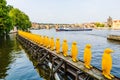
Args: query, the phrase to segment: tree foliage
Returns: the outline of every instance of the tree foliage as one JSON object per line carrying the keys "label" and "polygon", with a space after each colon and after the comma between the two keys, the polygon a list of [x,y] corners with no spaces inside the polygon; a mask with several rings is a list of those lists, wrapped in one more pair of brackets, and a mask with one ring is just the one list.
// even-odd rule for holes
{"label": "tree foliage", "polygon": [[6,1],[4,0],[0,0],[0,36],[3,36],[4,34],[8,34],[9,32],[13,27],[11,17],[10,19],[8,12],[9,14],[8,7],[6,5]]}
{"label": "tree foliage", "polygon": [[106,26],[102,23],[97,22],[94,24],[98,27],[103,27]]}
{"label": "tree foliage", "polygon": [[9,14],[12,19],[13,23],[13,25],[18,27],[18,29],[25,30],[27,30],[31,25],[31,23],[28,16],[24,13],[19,10],[20,9],[14,8],[10,10]]}
{"label": "tree foliage", "polygon": [[31,23],[28,16],[23,12],[18,9],[13,7],[14,6],[9,5],[5,5],[7,4],[6,1],[7,0],[0,0],[0,36],[2,36],[9,33],[10,31],[11,30],[12,30],[15,25],[16,27],[17,25],[18,29],[27,30],[30,26],[31,28]]}

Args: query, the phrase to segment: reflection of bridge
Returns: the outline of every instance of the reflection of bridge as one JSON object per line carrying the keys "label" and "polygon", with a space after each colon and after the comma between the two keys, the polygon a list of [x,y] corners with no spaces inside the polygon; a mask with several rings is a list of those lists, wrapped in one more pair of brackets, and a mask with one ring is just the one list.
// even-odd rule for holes
{"label": "reflection of bridge", "polygon": [[95,23],[91,23],[81,24],[48,24],[36,23],[32,23],[32,25],[31,29],[45,29],[58,28],[82,28],[83,27],[90,28],[97,27],[93,24]]}

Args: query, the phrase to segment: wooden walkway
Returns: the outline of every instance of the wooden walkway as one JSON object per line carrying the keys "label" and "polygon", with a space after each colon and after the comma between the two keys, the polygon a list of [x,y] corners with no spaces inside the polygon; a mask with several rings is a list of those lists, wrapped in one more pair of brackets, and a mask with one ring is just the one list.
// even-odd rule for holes
{"label": "wooden walkway", "polygon": [[[72,74],[72,75],[76,77],[76,78],[74,79],[79,80],[109,80],[105,78],[102,74],[101,70],[98,69],[94,67],[91,69],[90,70],[85,68],[84,65],[84,63],[83,62],[79,60],[78,62],[73,62],[71,57],[70,56],[66,57],[63,56],[62,53],[58,54],[57,55],[55,51],[51,51],[51,50],[45,47],[39,45],[33,42],[18,35],[17,38],[22,44],[23,46],[27,47],[27,49],[35,51],[33,52],[34,54],[32,55],[37,54],[37,56],[41,54],[44,55],[39,59],[42,61],[46,60],[45,59],[49,60],[50,64],[51,62],[53,67],[56,63],[56,65],[53,70],[54,74],[55,73],[62,68],[65,70],[63,71],[65,71]],[[38,53],[34,53],[37,49],[37,52],[41,50],[45,51],[42,53],[43,52]],[[119,78],[115,77],[115,78],[111,80],[120,80]],[[83,79],[82,78],[81,76],[83,73],[86,74],[83,78]]]}

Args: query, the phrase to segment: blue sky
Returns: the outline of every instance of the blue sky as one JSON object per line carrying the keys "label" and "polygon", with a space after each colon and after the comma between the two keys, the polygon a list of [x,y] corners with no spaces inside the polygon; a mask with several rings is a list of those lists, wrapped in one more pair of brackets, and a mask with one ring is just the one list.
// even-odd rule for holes
{"label": "blue sky", "polygon": [[120,0],[7,0],[7,2],[9,5],[13,5],[16,8],[18,8],[24,12],[29,16],[31,21],[33,22],[46,23],[79,23],[94,22],[98,21],[102,22],[106,22],[107,18],[110,16],[114,19],[120,19]]}

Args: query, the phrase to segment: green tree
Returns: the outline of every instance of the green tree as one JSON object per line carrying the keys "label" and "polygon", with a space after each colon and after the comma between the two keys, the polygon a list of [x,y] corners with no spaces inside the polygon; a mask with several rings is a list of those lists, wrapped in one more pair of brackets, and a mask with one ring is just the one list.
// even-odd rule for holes
{"label": "green tree", "polygon": [[14,7],[10,5],[7,5],[8,12],[10,12],[10,9],[11,11]]}
{"label": "green tree", "polygon": [[18,29],[25,30],[26,30],[31,27],[31,23],[28,16],[23,12],[16,8],[14,8],[10,10],[9,14],[12,19],[13,25],[18,27]]}
{"label": "green tree", "polygon": [[10,5],[5,5],[7,4],[6,1],[7,0],[0,0],[0,36],[4,36],[4,35],[9,33],[12,28],[13,30],[13,26],[17,26],[19,28],[17,29],[27,30],[29,30],[27,29],[31,27],[31,23],[28,16],[23,12],[16,8],[12,8],[14,7]]}
{"label": "green tree", "polygon": [[98,27],[103,27],[106,26],[102,23],[97,22],[94,24]]}
{"label": "green tree", "polygon": [[8,7],[6,5],[6,0],[0,0],[0,36],[2,36],[9,33],[9,31],[13,28],[12,23],[11,17],[10,19],[8,12],[9,14]]}

